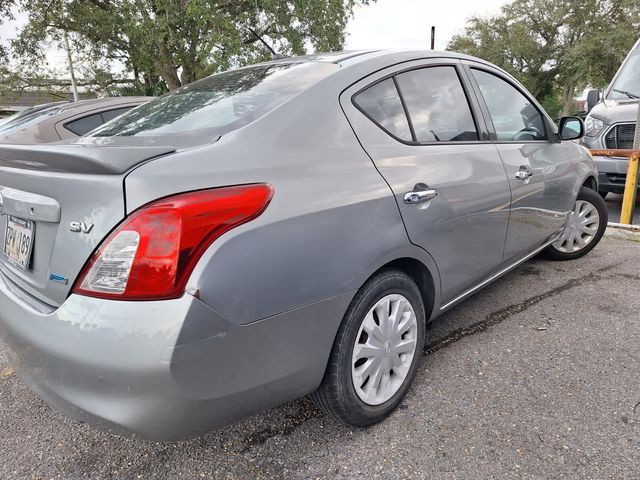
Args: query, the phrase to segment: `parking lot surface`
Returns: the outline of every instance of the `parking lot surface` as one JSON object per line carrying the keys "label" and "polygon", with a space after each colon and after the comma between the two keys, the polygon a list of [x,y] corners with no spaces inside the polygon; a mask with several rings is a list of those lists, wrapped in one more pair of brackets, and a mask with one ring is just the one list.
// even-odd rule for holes
{"label": "parking lot surface", "polygon": [[0,345],[0,479],[23,478],[293,478],[639,478],[640,465],[640,237],[606,237],[588,257],[572,262],[556,263],[534,259],[438,319],[430,332],[429,344],[414,385],[398,410],[386,421],[367,430],[347,428],[321,415],[307,399],[299,400],[187,443],[157,444],[116,437],[70,421],[44,404],[21,383],[9,362],[4,346]]}

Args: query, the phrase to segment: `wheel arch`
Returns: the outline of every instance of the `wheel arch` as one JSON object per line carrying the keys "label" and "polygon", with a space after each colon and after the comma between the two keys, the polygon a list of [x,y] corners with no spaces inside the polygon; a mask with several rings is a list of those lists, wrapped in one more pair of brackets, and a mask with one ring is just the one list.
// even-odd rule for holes
{"label": "wheel arch", "polygon": [[588,177],[583,180],[582,186],[588,188],[597,192],[598,190],[598,184],[597,180],[595,176],[589,175]]}
{"label": "wheel arch", "polygon": [[[342,314],[342,318],[334,334],[333,346],[338,334],[340,326],[344,321],[344,317],[357,293],[369,280],[385,270],[398,270],[408,275],[416,284],[420,291],[425,309],[425,317],[427,324],[433,320],[438,314],[438,306],[440,290],[440,282],[439,273],[436,265],[431,256],[425,251],[414,247],[419,251],[414,251],[415,255],[407,254],[409,252],[403,251],[404,255],[398,255],[394,258],[386,260],[383,264],[373,271],[365,278],[361,282],[357,290],[353,292],[352,298]],[[322,378],[325,374],[329,365],[330,352],[327,352],[327,357],[324,366]],[[418,259],[418,256],[425,258]]]}
{"label": "wheel arch", "polygon": [[401,271],[409,276],[415,282],[419,289],[421,294],[425,310],[425,317],[429,323],[434,310],[436,291],[434,277],[426,265],[419,260],[411,257],[401,257],[387,263],[374,272],[366,281],[383,271],[392,269]]}
{"label": "wheel arch", "polygon": [[440,279],[436,264],[428,253],[417,247],[413,247],[417,249],[415,252],[403,250],[400,252],[396,252],[396,256],[387,259],[374,269],[372,269],[368,275],[360,280],[358,288],[352,292],[352,298],[344,312],[342,312],[341,324],[347,311],[349,306],[357,294],[369,280],[385,270],[395,269],[407,274],[417,285],[421,293],[425,310],[425,317],[428,323],[437,316],[438,309],[436,308],[440,299]]}

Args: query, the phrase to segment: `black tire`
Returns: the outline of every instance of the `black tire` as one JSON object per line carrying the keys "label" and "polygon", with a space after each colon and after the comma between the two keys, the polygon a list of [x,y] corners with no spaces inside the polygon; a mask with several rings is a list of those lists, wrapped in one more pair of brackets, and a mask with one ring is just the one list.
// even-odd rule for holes
{"label": "black tire", "polygon": [[[379,422],[388,416],[398,405],[408,390],[415,376],[424,349],[425,335],[425,312],[421,294],[414,281],[406,274],[397,270],[386,270],[373,277],[359,290],[348,309],[336,336],[325,374],[320,387],[310,396],[321,410],[349,426],[366,427]],[[406,377],[397,392],[387,401],[379,405],[369,405],[360,399],[353,384],[351,369],[351,362],[356,339],[366,315],[380,299],[391,294],[399,294],[405,297],[413,308],[417,321],[416,349]]]}
{"label": "black tire", "polygon": [[609,192],[600,190],[599,189],[598,193],[603,199],[607,199],[606,198]]}
{"label": "black tire", "polygon": [[597,210],[599,217],[598,229],[592,240],[582,249],[574,252],[564,252],[559,250],[552,244],[544,250],[543,255],[548,259],[560,261],[571,260],[579,258],[590,252],[600,241],[606,229],[608,221],[608,210],[604,200],[599,193],[586,187],[582,187],[576,200],[581,200],[592,204]]}

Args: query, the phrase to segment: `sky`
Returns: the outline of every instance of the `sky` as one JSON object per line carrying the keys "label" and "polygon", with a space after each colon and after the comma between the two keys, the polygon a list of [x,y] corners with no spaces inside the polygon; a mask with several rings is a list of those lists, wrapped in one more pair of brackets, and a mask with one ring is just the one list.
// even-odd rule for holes
{"label": "sky", "polygon": [[[355,8],[354,16],[347,25],[346,49],[399,48],[418,49],[429,48],[431,26],[436,26],[436,35],[435,48],[443,51],[451,37],[463,30],[466,20],[475,15],[485,15],[497,13],[506,0],[378,0],[372,4]],[[16,12],[16,20],[0,25],[0,42],[4,43],[16,36],[17,30],[26,22],[26,15]],[[61,70],[66,69],[66,56],[63,51],[53,48],[47,51],[47,58],[51,67]]]}
{"label": "sky", "polygon": [[501,6],[509,2],[502,0],[377,0],[377,2],[367,6],[356,7],[353,18],[347,26],[347,34],[346,49],[388,48],[430,48],[430,26],[436,26],[435,46],[436,50],[444,50],[451,37],[463,30],[467,19],[473,16],[482,16],[498,13]]}

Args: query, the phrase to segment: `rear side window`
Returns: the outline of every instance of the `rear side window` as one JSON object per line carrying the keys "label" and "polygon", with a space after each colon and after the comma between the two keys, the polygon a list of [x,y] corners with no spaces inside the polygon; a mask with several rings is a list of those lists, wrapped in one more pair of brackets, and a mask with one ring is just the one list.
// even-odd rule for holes
{"label": "rear side window", "polygon": [[123,114],[128,111],[133,107],[131,106],[126,106],[128,107],[124,107],[106,111],[102,112],[102,118],[104,123],[105,123]]}
{"label": "rear side window", "polygon": [[471,69],[489,110],[498,141],[520,141],[547,140],[545,123],[541,114],[528,98],[513,86],[504,80],[492,74],[476,69]]}
{"label": "rear side window", "polygon": [[76,135],[81,136],[96,128],[104,123],[100,113],[89,115],[72,121],[65,124],[64,127]]}
{"label": "rear side window", "polygon": [[125,113],[131,109],[131,106],[124,107],[105,111],[86,116],[72,121],[63,125],[66,129],[79,136],[83,136],[107,122]]}
{"label": "rear side window", "polygon": [[410,129],[404,109],[393,79],[389,78],[371,86],[354,97],[354,101],[357,107],[362,111],[381,127],[394,136],[402,140],[411,141],[412,137]]}
{"label": "rear side window", "polygon": [[443,66],[423,68],[402,73],[396,76],[398,87],[403,98],[418,142],[422,143],[468,141],[475,141],[479,138],[470,108],[462,85],[454,67]]}

